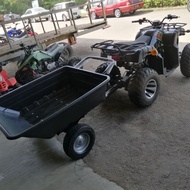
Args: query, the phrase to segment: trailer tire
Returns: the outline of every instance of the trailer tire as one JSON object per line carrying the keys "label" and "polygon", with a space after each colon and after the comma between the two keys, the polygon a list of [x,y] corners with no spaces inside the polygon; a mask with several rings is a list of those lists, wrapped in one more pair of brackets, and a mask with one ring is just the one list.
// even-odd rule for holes
{"label": "trailer tire", "polygon": [[150,68],[141,68],[143,69],[139,69],[131,78],[127,87],[130,100],[136,105],[139,107],[146,107],[151,105],[155,100],[156,99],[159,92],[160,86],[160,84],[157,72],[154,70]]}
{"label": "trailer tire", "polygon": [[180,64],[180,69],[182,74],[186,77],[190,77],[190,44],[187,44],[184,48],[181,55]]}
{"label": "trailer tire", "polygon": [[94,144],[95,140],[95,133],[93,129],[89,126],[85,124],[78,124],[73,126],[67,131],[63,143],[63,148],[67,156],[69,156],[71,159],[76,160],[80,159],[86,156],[91,150]]}

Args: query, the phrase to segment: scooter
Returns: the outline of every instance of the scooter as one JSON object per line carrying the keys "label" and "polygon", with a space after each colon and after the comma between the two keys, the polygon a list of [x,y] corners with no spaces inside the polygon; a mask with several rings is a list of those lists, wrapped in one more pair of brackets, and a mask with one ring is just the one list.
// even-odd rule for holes
{"label": "scooter", "polygon": [[22,42],[20,45],[24,51],[24,55],[21,55],[17,64],[18,68],[17,72],[15,73],[15,77],[17,81],[21,84],[25,84],[61,66],[68,64],[69,61],[73,54],[73,50],[71,46],[64,42],[60,42],[62,43],[55,43],[50,45],[44,50],[33,50],[33,47],[29,46],[25,46]]}
{"label": "scooter", "polygon": [[17,82],[15,78],[13,77],[10,78],[8,75],[7,71],[3,69],[2,64],[0,64],[0,95],[4,95],[3,94],[8,92],[9,91],[14,89],[20,86]]}

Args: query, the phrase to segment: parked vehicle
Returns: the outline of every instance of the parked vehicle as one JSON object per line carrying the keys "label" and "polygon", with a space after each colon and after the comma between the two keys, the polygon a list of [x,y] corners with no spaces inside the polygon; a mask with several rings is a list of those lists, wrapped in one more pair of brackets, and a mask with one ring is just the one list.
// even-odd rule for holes
{"label": "parked vehicle", "polygon": [[190,0],[187,0],[187,9],[190,13]]}
{"label": "parked vehicle", "polygon": [[[68,1],[70,2],[64,2],[55,4],[53,8],[52,7],[53,12],[55,9],[55,11],[59,10],[61,11],[54,14],[53,15],[54,19],[66,21],[70,18],[73,18],[71,16],[71,14],[69,10],[72,10],[72,14],[74,19],[79,18],[81,17],[81,13],[79,7],[75,7],[76,5],[76,3],[72,1]],[[52,20],[51,16],[50,19],[51,20]],[[68,9],[71,8],[73,9]],[[70,17],[69,16],[70,13]]]}
{"label": "parked vehicle", "polygon": [[20,57],[18,63],[17,62],[18,69],[15,75],[16,80],[21,84],[25,84],[59,67],[68,64],[69,59],[70,59],[73,54],[73,50],[71,46],[66,43],[63,42],[59,43],[55,43],[48,46],[45,50],[46,51],[38,50],[33,50],[33,47],[29,46],[24,46],[24,44],[20,44],[24,51],[26,53]]}
{"label": "parked vehicle", "polygon": [[7,93],[7,92],[16,88],[19,86],[15,78],[13,77],[9,77],[9,76],[6,70],[3,69],[3,66],[1,62],[0,65],[0,97],[3,94]]}
{"label": "parked vehicle", "polygon": [[9,38],[7,40],[7,36],[6,38],[5,34],[0,35],[0,46],[2,46],[8,44],[10,42],[15,42],[28,37],[29,36],[34,36],[34,33],[32,29],[27,25],[25,26],[25,30],[23,31],[20,29],[13,28],[8,31],[7,30],[7,34]]}
{"label": "parked vehicle", "polygon": [[[145,18],[133,21],[134,24],[136,22],[140,24],[145,23],[150,23],[150,26],[145,27],[140,30],[137,34],[135,41],[119,42],[115,42],[111,40],[98,43],[94,44],[91,48],[96,48],[101,50],[101,56],[110,56],[118,63],[113,69],[109,76],[111,77],[110,84],[110,91],[115,91],[116,89],[124,87],[128,92],[129,97],[133,103],[140,107],[144,107],[149,106],[154,102],[157,97],[160,88],[160,84],[158,75],[169,76],[180,64],[181,73],[186,77],[190,77],[190,43],[186,45],[181,54],[179,51],[179,35],[185,35],[185,33],[190,32],[190,30],[185,30],[184,27],[187,23],[171,23],[173,22],[163,23],[166,19],[170,20],[179,18],[175,15],[168,15],[161,21],[158,20],[152,21]],[[100,73],[104,73],[105,68],[107,68],[107,64],[103,64],[98,67],[96,71]],[[123,76],[121,76],[120,67],[127,69]]]}
{"label": "parked vehicle", "polygon": [[[26,10],[26,12],[20,17],[23,18],[30,16],[34,16],[37,15],[37,16],[33,18],[30,18],[31,22],[35,23],[36,21],[40,20],[40,18],[42,19],[48,20],[49,19],[49,15],[48,12],[50,11],[41,7],[37,7],[35,8],[31,8]],[[38,13],[39,14],[40,14],[43,13],[47,13],[47,14],[40,16],[40,17],[39,19]]]}
{"label": "parked vehicle", "polygon": [[[143,8],[144,4],[143,0],[105,0],[103,1],[103,5],[105,12],[106,16],[113,15],[118,18],[125,14],[125,13],[134,14],[137,9],[139,9]],[[100,4],[97,7],[90,9],[90,15],[92,19],[96,19],[96,18],[104,16],[103,15],[103,9],[100,2]]]}
{"label": "parked vehicle", "polygon": [[[106,97],[107,83],[110,81],[108,76],[89,71],[67,66],[58,69],[40,78],[22,86],[15,90],[0,97],[0,129],[5,136],[10,140],[17,139],[21,137],[36,138],[49,139],[64,132],[65,136],[63,142],[63,148],[67,156],[74,160],[80,159],[86,156],[91,150],[95,141],[95,131],[88,125],[79,123],[80,119],[84,117],[87,113],[102,102]],[[110,62],[109,65],[114,64],[113,60],[108,60],[100,57],[94,59],[102,59],[106,62]],[[88,59],[93,59],[93,57],[89,57],[79,63],[81,63]]]}
{"label": "parked vehicle", "polygon": [[8,37],[13,37],[18,36],[24,32],[20,29],[17,29],[17,25],[20,23],[15,23],[15,27],[10,27],[10,26],[6,28],[8,29],[7,33]]}
{"label": "parked vehicle", "polygon": [[22,17],[18,14],[17,14],[10,12],[9,14],[5,14],[4,17],[4,21],[7,21],[16,19]]}

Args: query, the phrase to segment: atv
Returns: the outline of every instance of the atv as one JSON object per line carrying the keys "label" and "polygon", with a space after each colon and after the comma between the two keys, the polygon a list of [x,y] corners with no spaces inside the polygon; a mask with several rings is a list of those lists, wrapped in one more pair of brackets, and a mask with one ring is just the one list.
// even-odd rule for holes
{"label": "atv", "polygon": [[[181,54],[179,51],[179,36],[182,35],[190,31],[183,28],[187,23],[173,23],[169,22],[167,23],[163,22],[167,19],[170,20],[179,18],[178,16],[168,14],[162,21],[156,20],[152,21],[145,18],[134,21],[131,23],[148,23],[151,25],[141,29],[137,34],[134,41],[119,42],[115,42],[112,40],[105,41],[95,44],[91,46],[92,49],[96,48],[101,50],[101,57],[110,57],[116,61],[116,65],[112,69],[110,76],[111,80],[109,85],[110,93],[120,88],[124,87],[128,92],[129,97],[132,102],[136,105],[140,107],[145,107],[149,106],[154,102],[157,97],[160,88],[160,84],[158,75],[169,76],[180,64],[180,68],[183,75],[190,78],[190,44],[186,45]],[[107,65],[103,63],[96,70],[96,72],[103,73],[107,66]],[[119,68],[123,68],[126,70],[122,76]]]}

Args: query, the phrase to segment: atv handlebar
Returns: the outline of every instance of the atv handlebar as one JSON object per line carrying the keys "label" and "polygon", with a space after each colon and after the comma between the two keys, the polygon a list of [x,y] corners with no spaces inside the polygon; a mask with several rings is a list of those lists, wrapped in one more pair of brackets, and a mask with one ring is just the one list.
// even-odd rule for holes
{"label": "atv handlebar", "polygon": [[162,21],[157,20],[153,21],[149,20],[145,18],[137,20],[132,21],[132,23],[137,23],[141,24],[147,22],[151,24],[153,26],[159,26],[163,24],[164,20],[168,19],[169,20],[180,18],[178,16],[169,14],[165,17],[164,17]]}

